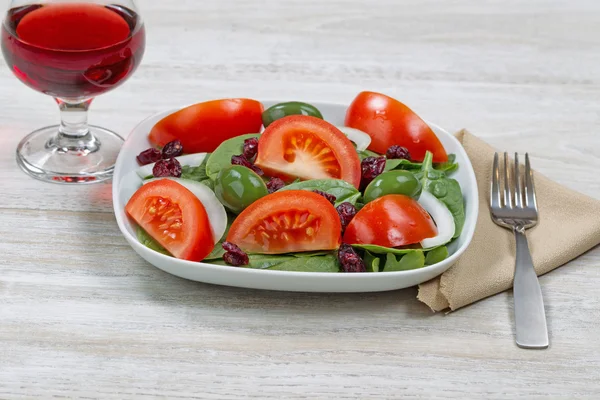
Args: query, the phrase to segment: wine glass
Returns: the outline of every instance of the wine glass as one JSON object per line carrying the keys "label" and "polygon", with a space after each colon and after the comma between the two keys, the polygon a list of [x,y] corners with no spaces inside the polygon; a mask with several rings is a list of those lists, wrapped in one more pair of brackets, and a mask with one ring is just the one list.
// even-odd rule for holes
{"label": "wine glass", "polygon": [[12,0],[2,26],[1,43],[2,51],[7,64],[18,78],[29,87],[55,98],[60,110],[61,124],[38,129],[27,136],[19,143],[17,150],[17,162],[25,172],[38,179],[60,183],[77,184],[103,181],[111,178],[115,161],[124,139],[117,134],[101,127],[87,125],[88,109],[94,97],[115,88],[131,76],[141,62],[145,47],[145,32],[143,22],[133,0],[88,1],[82,0],[36,0],[32,1]]}

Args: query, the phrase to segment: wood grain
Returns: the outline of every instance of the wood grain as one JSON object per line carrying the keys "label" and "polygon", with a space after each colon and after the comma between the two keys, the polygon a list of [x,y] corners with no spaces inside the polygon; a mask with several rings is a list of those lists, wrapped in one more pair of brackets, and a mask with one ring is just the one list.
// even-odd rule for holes
{"label": "wood grain", "polygon": [[[0,60],[0,179],[3,185],[0,221],[0,398],[140,399],[145,398],[192,399],[256,399],[495,398],[600,398],[600,311],[600,252],[596,249],[542,278],[552,345],[547,351],[525,351],[515,347],[511,292],[503,293],[448,315],[432,313],[415,299],[416,289],[374,294],[311,294],[256,291],[193,283],[163,273],[140,259],[122,238],[112,215],[110,184],[74,188],[40,183],[21,174],[14,160],[14,147],[28,131],[56,122],[57,109],[51,100],[21,85]],[[536,169],[568,187],[600,199],[600,134],[600,3],[595,0],[421,1],[256,1],[239,0],[170,2],[147,0],[140,3],[148,31],[148,49],[138,73],[119,89],[95,100],[90,121],[127,134],[140,120],[157,111],[205,99],[229,96],[349,102],[360,89],[382,90],[403,100],[425,117],[451,130],[466,128],[501,149],[532,152]]]}

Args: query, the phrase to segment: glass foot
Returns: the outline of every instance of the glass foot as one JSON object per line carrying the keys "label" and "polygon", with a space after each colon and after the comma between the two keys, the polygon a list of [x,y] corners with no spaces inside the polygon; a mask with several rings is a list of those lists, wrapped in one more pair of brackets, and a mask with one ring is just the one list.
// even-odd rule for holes
{"label": "glass foot", "polygon": [[124,141],[118,134],[97,126],[89,126],[89,132],[82,136],[70,136],[59,133],[59,125],[38,129],[25,137],[20,143],[16,152],[18,164],[26,173],[35,178],[44,181],[65,184],[86,184],[100,182],[111,179],[117,156]]}

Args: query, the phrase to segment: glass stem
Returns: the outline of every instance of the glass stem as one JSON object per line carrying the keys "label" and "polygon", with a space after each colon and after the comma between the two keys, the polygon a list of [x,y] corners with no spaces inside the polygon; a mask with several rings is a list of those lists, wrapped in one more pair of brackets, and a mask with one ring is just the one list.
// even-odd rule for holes
{"label": "glass stem", "polygon": [[88,110],[92,100],[88,100],[76,103],[72,103],[57,99],[57,102],[59,106],[61,117],[61,121],[59,129],[60,134],[72,138],[81,138],[85,136],[89,133],[89,129],[87,120]]}
{"label": "glass stem", "polygon": [[87,120],[88,112],[92,99],[76,102],[72,102],[56,99],[60,110],[61,120],[57,135],[47,143],[47,148],[54,148],[60,153],[67,154],[65,153],[80,155],[84,156],[97,151],[100,146],[99,142],[90,131]]}

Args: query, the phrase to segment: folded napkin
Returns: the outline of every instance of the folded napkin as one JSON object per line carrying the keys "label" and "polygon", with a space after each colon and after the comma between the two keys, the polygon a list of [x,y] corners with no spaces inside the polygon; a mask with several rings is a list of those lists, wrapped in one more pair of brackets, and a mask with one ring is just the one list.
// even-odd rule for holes
{"label": "folded napkin", "polygon": [[[419,286],[418,299],[426,304],[435,312],[447,309],[454,310],[505,290],[512,288],[515,263],[515,240],[512,232],[493,223],[489,211],[489,196],[494,150],[486,143],[464,130],[455,135],[463,145],[472,163],[477,180],[479,193],[479,215],[473,240],[458,262],[440,276]],[[526,231],[537,275],[544,274],[566,263],[600,243],[600,201],[594,199],[568,189],[535,172],[534,179],[540,220],[537,226]]]}

